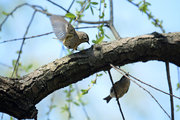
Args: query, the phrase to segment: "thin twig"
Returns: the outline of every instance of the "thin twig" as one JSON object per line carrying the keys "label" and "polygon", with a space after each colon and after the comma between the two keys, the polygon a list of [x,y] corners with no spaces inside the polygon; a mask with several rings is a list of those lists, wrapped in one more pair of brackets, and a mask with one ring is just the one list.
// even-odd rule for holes
{"label": "thin twig", "polygon": [[114,1],[110,0],[110,14],[109,27],[111,30],[113,34],[116,39],[120,39],[121,38],[119,34],[115,28],[113,22],[113,2]]}
{"label": "thin twig", "polygon": [[[101,0],[100,1],[100,3],[99,6],[100,4],[99,9],[99,15],[100,17],[101,15]],[[101,18],[99,17],[99,21],[97,22],[101,22],[100,21]],[[98,31],[99,33],[99,28]],[[103,16],[103,18],[104,18],[104,17]],[[99,24],[100,24],[101,23],[99,23]]]}
{"label": "thin twig", "polygon": [[19,5],[15,7],[12,11],[12,12],[9,13],[5,18],[0,25],[0,32],[2,27],[2,26],[8,18],[8,17],[14,13],[17,9],[23,6],[27,5],[27,3],[26,3]]}
{"label": "thin twig", "polygon": [[72,1],[68,9],[68,13],[69,12],[71,8],[75,1],[76,0],[72,0]]}
{"label": "thin twig", "polygon": [[[155,87],[142,81],[139,79],[129,74],[129,75],[129,76],[138,81],[141,82],[141,83],[146,85],[158,91],[163,93],[174,97],[178,99],[180,99],[180,97],[176,96],[172,94],[170,94],[166,92]],[[111,64],[109,65],[115,69],[120,70],[126,74],[128,74],[128,73],[123,70],[120,68],[115,67],[115,66]]]}
{"label": "thin twig", "polygon": [[[165,32],[165,31],[161,25],[157,23],[156,19],[152,17],[150,18],[152,19],[155,24],[156,22],[156,25],[160,28],[163,33]],[[126,0],[129,2],[133,5],[139,8],[139,4],[134,3],[132,0]],[[151,14],[146,11],[147,12],[144,12],[148,17],[153,15],[151,15]]]}
{"label": "thin twig", "polygon": [[0,65],[10,68],[13,68],[11,66],[3,63],[0,63]]}
{"label": "thin twig", "polygon": [[[75,23],[79,18],[81,16],[81,13],[83,13],[88,2],[86,2],[87,0],[85,0],[84,6],[81,9],[78,15],[74,21],[73,24],[75,24]],[[89,0],[88,1],[89,1]]]}
{"label": "thin twig", "polygon": [[120,112],[122,116],[123,120],[125,120],[125,118],[123,114],[123,112],[121,108],[120,103],[118,99],[116,90],[115,89],[113,80],[109,69],[108,72],[112,85],[112,87],[114,91],[116,98],[117,103],[119,107]]}
{"label": "thin twig", "polygon": [[[100,25],[96,26],[91,26],[79,27],[74,28],[76,29],[81,29],[92,28],[96,28]],[[106,27],[107,27],[107,25],[103,25]]]}
{"label": "thin twig", "polygon": [[80,23],[93,24],[103,24],[104,23],[109,24],[109,21],[86,21],[82,20],[78,20],[76,21]]}
{"label": "thin twig", "polygon": [[10,42],[17,41],[25,39],[28,40],[26,39],[30,39],[43,36],[48,35],[53,33],[54,32],[50,32],[46,33],[38,35],[31,36],[22,38],[18,38],[9,40],[7,40],[0,42],[0,44]]}
{"label": "thin twig", "polygon": [[68,13],[70,12],[64,8],[56,3],[50,0],[47,0],[47,1],[60,8]]}
{"label": "thin twig", "polygon": [[155,101],[159,106],[165,113],[169,118],[171,118],[169,114],[167,112],[158,101],[149,91],[140,85],[135,81],[134,81],[127,76],[126,77],[132,81],[137,85],[148,93]]}
{"label": "thin twig", "polygon": [[71,97],[71,87],[69,85],[69,89],[68,94],[69,94],[68,99],[68,120],[70,120],[71,116],[72,118],[71,111],[71,107],[70,109],[71,105],[71,102],[70,102],[72,98]]}
{"label": "thin twig", "polygon": [[159,106],[165,113],[170,119],[171,117],[170,116],[167,112],[158,101],[149,91],[140,85],[135,81],[131,79],[127,76],[126,77],[132,81],[137,85],[148,93],[155,101]]}
{"label": "thin twig", "polygon": [[[85,115],[87,120],[90,120],[90,118],[85,108],[85,105],[81,102],[80,103],[82,107],[82,109]],[[79,95],[80,94],[79,89],[77,85],[78,84],[75,84],[77,95]],[[81,100],[81,98],[79,98],[80,102]]]}
{"label": "thin twig", "polygon": [[128,73],[128,75],[124,74],[119,70],[121,69],[114,66],[111,64],[110,65],[121,74],[136,84],[141,88],[147,92],[155,101],[159,106],[165,113],[170,119],[171,117],[170,116],[162,106],[154,96],[146,89],[140,85],[135,81],[128,76],[132,76]]}
{"label": "thin twig", "polygon": [[109,19],[110,23],[114,24],[113,23],[114,19],[113,18],[113,2],[114,1],[110,0],[110,21]]}
{"label": "thin twig", "polygon": [[7,14],[5,18],[0,25],[0,31],[2,27],[5,22],[6,22],[10,15],[14,15],[12,14],[18,9],[24,6],[28,6],[32,8],[38,8],[44,11],[46,10],[42,7],[38,5],[31,5],[27,3],[22,3],[24,4],[21,4],[17,6],[9,13],[8,12],[8,16]]}
{"label": "thin twig", "polygon": [[51,16],[52,14],[48,12],[46,11],[48,10],[42,10],[35,8],[37,7],[31,6],[30,7],[32,8],[36,11],[44,14],[48,16]]}
{"label": "thin twig", "polygon": [[[172,87],[171,82],[170,75],[169,62],[165,62],[166,68],[167,79],[168,81],[169,93],[173,95]],[[170,96],[170,100],[171,110],[171,120],[174,120],[174,107],[173,96]]]}
{"label": "thin twig", "polygon": [[[23,39],[20,49],[18,55],[18,57],[15,64],[12,75],[10,76],[13,77],[14,73],[15,71],[16,73],[16,77],[17,75],[18,69],[20,57],[21,57],[22,50],[24,45],[25,39]],[[34,11],[30,21],[27,27],[24,35],[23,38],[25,38],[25,36],[26,36],[28,32],[32,22],[36,13],[36,11]]]}
{"label": "thin twig", "polygon": [[120,39],[121,38],[119,34],[115,28],[113,24],[109,24],[109,27],[111,31],[116,39]]}

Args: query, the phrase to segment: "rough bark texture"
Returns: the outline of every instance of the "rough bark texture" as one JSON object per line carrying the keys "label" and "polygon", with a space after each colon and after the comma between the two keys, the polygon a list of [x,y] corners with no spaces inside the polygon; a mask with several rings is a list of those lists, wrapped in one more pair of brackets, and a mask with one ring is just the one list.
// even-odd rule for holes
{"label": "rough bark texture", "polygon": [[160,34],[155,33],[153,34],[146,35],[135,37],[122,39],[106,43],[95,45],[88,49],[56,60],[52,62],[37,69],[31,73],[19,79],[14,79],[0,76],[0,112],[4,112],[9,114],[15,117],[20,119],[25,118],[36,118],[37,112],[35,105],[44,98],[51,93],[56,90],[67,86],[71,84],[81,80],[97,72],[110,69],[109,64],[117,65],[121,66],[130,63],[141,61],[145,62],[151,60],[168,61],[177,65],[180,66],[180,33],[176,33]]}

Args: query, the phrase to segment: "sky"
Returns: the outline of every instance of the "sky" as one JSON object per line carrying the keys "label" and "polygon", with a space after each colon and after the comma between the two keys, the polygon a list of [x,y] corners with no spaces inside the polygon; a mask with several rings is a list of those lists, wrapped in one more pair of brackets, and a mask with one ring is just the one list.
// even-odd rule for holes
{"label": "sky", "polygon": [[[170,120],[167,116],[152,98],[152,97],[132,82],[131,83],[128,93],[120,99],[121,106],[123,110],[125,118],[128,120]],[[154,27],[148,19],[146,15],[141,12],[134,6],[125,0],[114,0],[114,25],[121,37],[133,37],[154,32],[154,31],[161,32],[159,28]],[[112,120],[122,119],[115,99],[111,100],[108,104],[102,99],[107,96],[111,87],[111,83],[107,74],[102,71],[103,75],[97,79],[97,84],[94,85],[87,95],[82,98],[87,104],[85,107],[91,120],[95,120],[99,119],[103,120],[114,119]],[[23,65],[33,64],[33,68],[31,71],[41,66],[51,62],[65,55],[65,51],[62,55],[62,43],[57,40],[54,34],[49,35],[33,39],[27,40],[23,48],[23,52],[20,60]],[[165,63],[158,61],[150,61],[148,62],[139,62],[122,66],[122,68],[134,76],[145,82],[157,87],[164,91],[168,92],[168,87],[165,68]],[[150,9],[154,16],[163,21],[163,26],[167,33],[170,32],[180,32],[180,12],[180,1],[178,0],[148,0],[151,4]],[[27,7],[23,7],[16,11],[7,21],[3,26],[0,35],[0,41],[8,40],[22,37],[33,12],[31,8]],[[61,112],[61,108],[65,103],[66,98],[63,90],[69,89],[67,87],[56,91],[48,96],[35,106],[39,109],[38,120],[46,120],[47,116],[46,114],[49,109],[51,98],[54,97],[54,101],[53,104],[57,106],[52,111],[49,116],[50,120],[59,119],[67,119],[67,114]],[[16,50],[18,51],[22,41],[18,41],[1,44],[0,45],[0,75],[5,76],[10,75],[10,69],[6,66],[2,65],[2,63],[12,67],[12,60],[17,58]],[[44,0],[0,0],[0,12],[4,11],[9,12],[18,5],[26,2],[32,4],[40,5],[47,9],[49,13],[64,15],[64,11]],[[52,28],[48,17],[39,13],[37,13],[27,36],[31,36],[51,32]],[[170,115],[169,96],[165,95],[146,86],[142,85],[152,93]],[[178,96],[180,96],[180,91],[176,91],[176,85],[178,82],[178,77],[177,66],[170,64],[170,69],[173,89],[173,93]],[[85,120],[85,115],[81,107],[76,107],[74,104],[71,108],[73,119],[71,120]],[[89,77],[84,79],[76,84],[81,89],[87,89],[91,81],[95,79],[95,74]],[[85,12],[84,20],[95,21],[99,20],[98,16],[99,11],[95,11],[95,15],[93,17],[89,10]],[[81,29],[89,35],[90,41],[95,39],[95,33],[98,30],[94,28],[88,29]],[[72,0],[64,2],[64,0],[55,1],[67,9]],[[120,79],[122,75],[114,70],[112,70],[114,81],[116,81]],[[105,27],[105,31],[112,40],[104,39],[107,41],[115,40],[110,30]],[[109,5],[107,1],[107,8],[105,11],[105,19],[109,19]],[[180,120],[180,112],[176,112],[176,106],[175,108],[175,118]],[[79,47],[89,48],[94,43],[90,42],[91,45],[83,44]],[[75,3],[70,11],[74,13],[77,6]],[[179,100],[174,98],[175,106],[179,104]],[[1,13],[0,20],[0,24],[4,17]],[[10,116],[4,115],[4,120]],[[86,26],[84,23],[80,26]],[[75,94],[73,94],[75,100],[76,99]]]}

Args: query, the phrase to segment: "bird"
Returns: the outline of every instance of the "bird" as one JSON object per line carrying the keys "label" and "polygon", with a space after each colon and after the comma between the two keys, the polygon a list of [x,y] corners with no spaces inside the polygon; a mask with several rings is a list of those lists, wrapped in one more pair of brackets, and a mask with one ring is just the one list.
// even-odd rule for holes
{"label": "bird", "polygon": [[[115,83],[114,85],[115,91],[116,89],[117,97],[118,99],[122,97],[126,92],[127,94],[130,84],[130,80],[125,76],[123,76],[120,80]],[[109,102],[113,97],[116,98],[116,97],[113,87],[111,87],[110,91],[110,95],[109,95],[103,99],[106,100],[107,103],[109,103]],[[129,75],[127,74],[126,74],[127,76]]]}
{"label": "bird", "polygon": [[66,47],[70,49],[77,50],[77,48],[81,43],[86,42],[89,44],[89,39],[88,35],[84,32],[79,31],[75,31],[74,27],[63,18],[65,17],[58,15],[53,15],[53,13],[50,17],[51,24],[53,29],[53,31],[58,39],[63,42],[63,43]]}

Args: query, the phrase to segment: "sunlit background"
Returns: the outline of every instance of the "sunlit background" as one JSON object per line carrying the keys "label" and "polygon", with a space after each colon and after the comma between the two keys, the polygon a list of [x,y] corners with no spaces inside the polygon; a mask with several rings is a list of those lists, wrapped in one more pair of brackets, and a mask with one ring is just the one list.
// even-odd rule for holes
{"label": "sunlit background", "polygon": [[[147,92],[140,88],[138,86],[131,82],[130,88],[127,94],[119,100],[126,120],[170,120],[167,116]],[[159,28],[154,27],[146,15],[139,11],[137,7],[134,6],[125,0],[113,0],[114,8],[114,24],[121,37],[132,37],[140,35],[152,33],[153,31],[161,32]],[[102,99],[107,96],[111,87],[111,83],[109,77],[105,72],[101,72],[104,76],[98,77],[97,82],[82,99],[86,103],[85,108],[91,120],[121,120],[121,115],[115,99],[114,99],[108,104]],[[63,49],[61,44],[56,38],[54,34],[49,35],[32,39],[26,40],[21,57],[20,62],[26,66],[33,63],[33,67],[31,71],[41,66],[51,62],[67,54]],[[156,61],[150,61],[144,63],[140,62],[126,65],[121,68],[145,82],[150,84],[164,91],[168,92],[168,87],[165,68],[165,63]],[[151,9],[153,15],[163,21],[163,25],[167,33],[170,32],[180,32],[180,1],[178,0],[148,0],[151,4],[150,11]],[[67,119],[67,113],[62,113],[62,108],[66,103],[66,97],[64,92],[68,87],[56,91],[48,96],[35,106],[38,108],[38,120],[47,120],[48,118],[51,120],[62,120]],[[25,30],[34,10],[29,7],[22,7],[15,12],[12,17],[9,17],[5,24],[4,24],[0,33],[0,42],[6,40],[23,37]],[[0,76],[10,76],[12,69],[8,68],[12,65],[12,60],[17,59],[17,51],[20,49],[21,41],[17,41],[0,44]],[[66,15],[66,12],[44,0],[0,0],[0,13],[4,11],[8,13],[10,12],[18,5],[26,2],[30,4],[40,5],[47,9],[50,13],[62,15]],[[31,36],[51,32],[52,28],[48,17],[40,13],[37,13],[27,36]],[[142,85],[144,87],[148,89],[160,103],[170,115],[169,95],[165,95],[146,86]],[[170,64],[170,68],[173,91],[174,95],[180,96],[180,90],[176,91],[178,80],[177,66]],[[81,106],[71,105],[72,120],[85,120],[86,117]],[[87,89],[91,82],[97,77],[93,75],[75,84],[80,88],[78,89]],[[99,11],[94,10],[95,15],[93,17],[89,9],[84,14],[83,20],[94,21],[98,21]],[[81,29],[89,35],[90,41],[95,40],[95,32],[99,31],[95,28],[91,28],[87,29]],[[69,7],[71,0],[53,0],[57,3],[65,8]],[[180,111],[176,112],[176,105],[180,105],[180,101],[174,97],[175,115],[175,119],[180,120]],[[122,75],[114,70],[110,70],[113,72],[113,77],[114,81],[119,80]],[[112,39],[110,40],[106,38],[105,41],[115,40],[111,31],[107,28],[105,28],[105,33]],[[107,2],[107,8],[105,11],[105,19],[109,19],[109,2]],[[48,115],[46,113],[48,112],[52,97],[54,98],[52,105],[56,105]],[[70,11],[74,14],[76,9],[80,9],[77,3],[75,3]],[[91,41],[91,45],[83,44],[79,47],[89,48],[93,44]],[[7,120],[11,117],[5,114],[4,113],[3,120]],[[0,14],[0,24],[5,17],[4,15]],[[74,99],[76,99],[76,91],[73,95]],[[80,26],[88,26],[83,24]]]}

